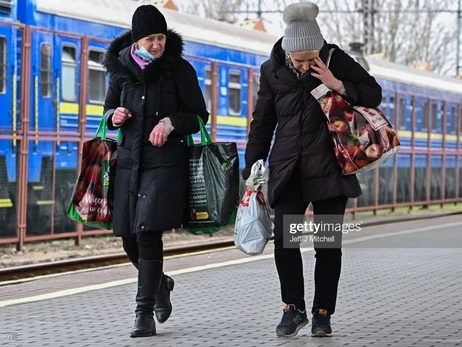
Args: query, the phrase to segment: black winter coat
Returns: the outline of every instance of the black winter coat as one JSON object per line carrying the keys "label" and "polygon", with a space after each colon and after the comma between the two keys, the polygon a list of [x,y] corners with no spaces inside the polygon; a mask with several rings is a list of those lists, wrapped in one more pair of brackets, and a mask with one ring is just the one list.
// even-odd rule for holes
{"label": "black winter coat", "polygon": [[[315,98],[311,95],[311,91],[322,83],[311,75],[311,69],[299,80],[285,64],[285,54],[281,47],[282,38],[274,46],[269,60],[261,65],[260,87],[248,138],[245,156],[246,167],[243,172],[243,179],[248,178],[252,164],[260,159],[266,160],[270,149],[273,132],[277,125],[275,139],[269,159],[270,177],[268,185],[268,201],[273,208],[288,181],[296,170],[300,178],[304,202],[328,199],[337,196],[357,197],[362,193],[356,175],[342,176],[335,157],[331,137],[326,124],[326,118]],[[336,47],[331,59],[330,69],[336,78],[342,81],[346,89],[347,99],[351,104],[372,107],[378,106],[382,99],[381,87],[363,68],[337,46],[325,43],[320,52],[320,58],[326,63],[330,48]]]}
{"label": "black winter coat", "polygon": [[[130,236],[134,233],[146,231],[161,231],[181,227],[183,220],[183,209],[187,192],[188,176],[188,150],[185,136],[199,131],[198,114],[207,124],[208,114],[195,71],[191,64],[182,58],[183,41],[180,35],[170,30],[167,34],[165,50],[162,56],[151,63],[143,71],[131,56],[131,32],[127,32],[114,40],[110,45],[105,56],[104,65],[110,75],[110,81],[104,107],[109,129],[114,130],[112,123],[112,115],[117,107],[126,107],[133,116],[122,125],[122,135],[117,152],[117,167],[115,180],[113,229],[115,236]],[[163,117],[170,117],[174,128],[163,147],[154,147],[148,140],[152,130]]]}

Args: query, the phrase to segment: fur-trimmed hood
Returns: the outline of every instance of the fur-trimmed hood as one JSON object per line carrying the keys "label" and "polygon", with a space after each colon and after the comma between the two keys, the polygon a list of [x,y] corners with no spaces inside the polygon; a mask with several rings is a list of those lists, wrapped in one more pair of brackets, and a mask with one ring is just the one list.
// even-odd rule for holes
{"label": "fur-trimmed hood", "polygon": [[165,50],[162,56],[151,63],[142,71],[131,56],[130,50],[133,43],[131,31],[128,31],[115,38],[110,44],[107,50],[103,61],[103,65],[112,77],[120,78],[133,83],[139,82],[148,83],[153,80],[157,80],[161,76],[165,74],[169,74],[171,69],[182,59],[184,44],[182,36],[169,28],[166,35],[166,41]]}

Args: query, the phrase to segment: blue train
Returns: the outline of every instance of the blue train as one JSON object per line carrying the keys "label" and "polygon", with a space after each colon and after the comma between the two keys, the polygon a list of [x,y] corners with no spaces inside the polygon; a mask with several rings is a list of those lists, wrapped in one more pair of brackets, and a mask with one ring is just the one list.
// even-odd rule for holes
{"label": "blue train", "polygon": [[[75,230],[75,225],[66,218],[64,213],[76,176],[78,151],[79,105],[82,71],[86,71],[88,82],[86,88],[86,133],[94,133],[100,120],[108,80],[100,63],[108,41],[129,28],[132,14],[139,3],[125,0],[20,0],[0,0],[0,221],[6,227],[1,235],[14,236],[16,228],[17,193],[19,148],[18,140],[5,137],[18,134],[23,124],[20,116],[21,102],[21,73],[24,66],[22,55],[25,26],[31,29],[31,54],[29,83],[27,97],[30,101],[29,130],[33,135],[29,142],[28,169],[27,234],[61,233]],[[397,158],[399,170],[394,169],[394,158],[380,168],[380,203],[387,203],[462,197],[462,185],[443,186],[437,177],[444,167],[444,178],[457,181],[462,162],[460,158],[462,122],[462,81],[358,55],[358,59],[366,66],[384,88],[382,109],[398,130],[403,150]],[[238,141],[242,167],[248,123],[256,97],[259,80],[259,66],[266,60],[277,37],[226,23],[204,19],[170,10],[162,10],[170,27],[184,36],[186,57],[195,67],[209,109],[214,111],[214,127],[210,129],[216,140]],[[377,203],[372,173],[360,176],[365,193],[358,203],[365,206]],[[75,141],[59,141],[60,136],[69,138],[75,135]],[[393,192],[396,188],[399,192],[397,201],[393,201]],[[417,182],[429,182],[429,187],[420,187]],[[425,169],[429,164],[432,168],[431,176]],[[85,53],[87,64],[83,67],[82,58]],[[435,154],[429,154],[427,148],[435,149]],[[412,182],[419,189],[409,189]],[[393,185],[398,176],[397,188]]]}

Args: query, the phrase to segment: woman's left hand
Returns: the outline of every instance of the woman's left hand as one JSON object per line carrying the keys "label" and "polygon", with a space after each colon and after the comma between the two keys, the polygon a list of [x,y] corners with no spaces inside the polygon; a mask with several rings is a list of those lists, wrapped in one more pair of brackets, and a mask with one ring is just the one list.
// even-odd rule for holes
{"label": "woman's left hand", "polygon": [[150,134],[149,141],[154,146],[160,147],[164,145],[167,140],[168,135],[163,124],[159,122],[154,128]]}
{"label": "woman's left hand", "polygon": [[312,73],[312,75],[322,81],[322,83],[328,87],[329,88],[338,92],[342,89],[343,84],[342,81],[338,80],[319,57],[318,56],[315,60],[316,65],[312,65],[311,68],[313,69],[318,73]]}

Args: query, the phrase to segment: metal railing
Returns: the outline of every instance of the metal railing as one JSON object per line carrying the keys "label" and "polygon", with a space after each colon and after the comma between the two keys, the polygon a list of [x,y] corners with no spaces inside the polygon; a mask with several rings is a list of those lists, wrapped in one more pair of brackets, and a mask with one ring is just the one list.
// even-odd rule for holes
{"label": "metal railing", "polygon": [[[0,195],[0,222],[2,226],[0,233],[0,244],[16,244],[17,250],[22,250],[26,242],[71,238],[79,245],[83,237],[98,235],[110,235],[112,231],[102,230],[91,230],[79,223],[72,222],[65,214],[69,197],[73,188],[62,184],[63,178],[62,170],[56,167],[56,155],[49,156],[47,165],[41,164],[41,181],[46,181],[48,185],[32,184],[28,178],[31,171],[35,169],[30,167],[31,159],[36,153],[31,150],[31,146],[49,143],[51,148],[56,149],[63,145],[70,144],[77,149],[77,168],[80,167],[83,143],[92,138],[93,134],[87,133],[87,93],[88,71],[87,66],[89,41],[102,41],[101,39],[25,26],[17,26],[22,32],[22,64],[16,69],[21,73],[19,97],[12,95],[15,106],[16,99],[20,99],[19,111],[20,127],[16,128],[15,113],[13,117],[14,126],[11,131],[0,131],[0,140],[9,140],[16,155],[17,167],[15,183],[8,184],[10,195],[5,198]],[[462,186],[460,181],[461,149],[461,104],[457,108],[458,118],[456,148],[446,148],[445,137],[446,126],[443,126],[443,139],[441,148],[432,148],[430,144],[430,128],[426,147],[417,147],[415,134],[412,130],[410,146],[401,148],[399,152],[390,162],[392,166],[378,168],[359,176],[364,194],[357,199],[352,199],[346,211],[350,213],[388,209],[393,210],[398,207],[427,206],[431,204],[458,203],[462,202]],[[31,48],[33,31],[46,31],[80,40],[80,81],[78,105],[78,132],[59,132],[40,129],[37,125],[31,130],[31,109],[35,110],[37,105],[31,105],[35,98],[31,94],[32,73]],[[212,73],[212,83],[211,134],[213,140],[217,139],[218,86],[218,64],[234,65],[226,62],[210,61]],[[253,77],[256,66],[245,66],[248,72],[247,115],[247,126],[252,115],[250,108],[253,103]],[[417,157],[425,155],[426,167],[417,169],[424,174],[421,181],[416,180]],[[70,169],[65,172],[69,176],[66,182],[73,181],[77,178],[78,169]],[[413,97],[412,125],[415,130],[416,118],[416,96]],[[398,166],[399,158],[409,158],[410,166]],[[55,103],[58,125],[60,103],[57,99]],[[441,166],[431,165],[434,158],[441,159]],[[238,142],[238,148],[244,148],[246,142]],[[398,111],[393,124],[399,124]],[[395,99],[398,110],[399,93]],[[446,125],[446,111],[442,121]],[[447,166],[448,160],[455,165]],[[4,183],[8,183],[5,172]]]}

